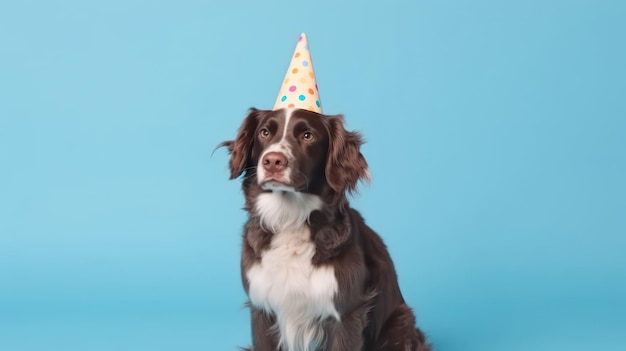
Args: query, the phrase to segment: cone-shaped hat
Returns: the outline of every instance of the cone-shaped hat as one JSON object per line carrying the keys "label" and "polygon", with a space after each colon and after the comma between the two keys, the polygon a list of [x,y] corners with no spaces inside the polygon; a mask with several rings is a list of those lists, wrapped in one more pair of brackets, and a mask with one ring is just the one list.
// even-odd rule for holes
{"label": "cone-shaped hat", "polygon": [[314,73],[313,65],[306,35],[302,33],[298,40],[290,65],[284,79],[273,110],[277,110],[281,108],[296,108],[308,110],[313,112],[322,113],[322,109]]}

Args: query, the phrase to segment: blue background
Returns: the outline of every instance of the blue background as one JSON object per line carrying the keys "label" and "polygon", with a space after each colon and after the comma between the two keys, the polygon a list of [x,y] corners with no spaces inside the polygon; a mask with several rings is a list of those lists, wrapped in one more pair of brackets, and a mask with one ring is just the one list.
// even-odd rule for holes
{"label": "blue background", "polygon": [[368,140],[362,151],[370,163],[373,180],[352,203],[384,238],[394,258],[405,297],[418,314],[419,323],[440,350],[626,350],[626,44],[626,3],[622,1],[425,1],[376,3],[327,1],[296,2],[124,1],[5,1],[0,6],[0,350],[231,350],[249,343],[249,322],[239,278],[240,231],[245,218],[238,181],[229,182],[225,149],[210,155],[217,143],[233,137],[248,107],[271,108],[300,31],[308,34],[325,113],[345,113],[349,129],[362,131]]}

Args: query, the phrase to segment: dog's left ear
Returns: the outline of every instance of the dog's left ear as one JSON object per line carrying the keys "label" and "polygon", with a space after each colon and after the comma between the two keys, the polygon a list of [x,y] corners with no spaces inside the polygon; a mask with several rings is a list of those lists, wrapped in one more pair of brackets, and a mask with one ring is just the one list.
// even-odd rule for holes
{"label": "dog's left ear", "polygon": [[239,130],[235,140],[226,141],[217,146],[219,147],[226,146],[229,151],[230,155],[229,167],[231,172],[230,179],[234,179],[240,176],[248,166],[255,135],[255,132],[258,124],[259,118],[263,111],[252,108],[244,120]]}
{"label": "dog's left ear", "polygon": [[370,181],[370,175],[367,163],[360,151],[360,146],[364,143],[361,135],[357,132],[350,132],[345,130],[342,115],[328,117],[329,125],[329,134],[330,138],[328,155],[325,170],[326,179],[331,188],[338,193],[342,193],[346,191],[351,193],[355,191],[359,180],[363,180]]}

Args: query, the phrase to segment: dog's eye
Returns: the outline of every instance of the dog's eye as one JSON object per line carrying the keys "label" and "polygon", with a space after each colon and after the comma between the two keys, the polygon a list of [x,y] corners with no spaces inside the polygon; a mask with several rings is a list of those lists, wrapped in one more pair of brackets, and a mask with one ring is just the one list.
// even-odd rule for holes
{"label": "dog's eye", "polygon": [[306,141],[310,141],[314,140],[314,138],[313,134],[309,131],[308,131],[304,133],[303,132],[302,139]]}
{"label": "dog's eye", "polygon": [[268,137],[270,133],[269,130],[264,128],[265,129],[260,130],[259,135],[263,138]]}

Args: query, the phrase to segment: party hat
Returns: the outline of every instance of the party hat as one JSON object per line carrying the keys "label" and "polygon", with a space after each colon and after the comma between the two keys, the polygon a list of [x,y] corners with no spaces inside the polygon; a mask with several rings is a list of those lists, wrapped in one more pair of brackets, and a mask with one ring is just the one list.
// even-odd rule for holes
{"label": "party hat", "polygon": [[284,79],[273,110],[277,110],[281,108],[296,108],[308,110],[313,112],[322,113],[321,105],[312,62],[306,35],[302,33],[299,38],[287,72]]}

